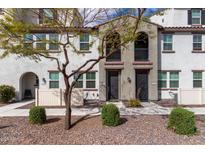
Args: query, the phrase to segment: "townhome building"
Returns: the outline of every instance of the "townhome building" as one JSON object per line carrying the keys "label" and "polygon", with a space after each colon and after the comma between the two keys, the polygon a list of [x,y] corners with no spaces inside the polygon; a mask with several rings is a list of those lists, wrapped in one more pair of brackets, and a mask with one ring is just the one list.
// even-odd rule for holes
{"label": "townhome building", "polygon": [[[35,89],[64,89],[65,86],[63,78],[58,71],[56,62],[42,57],[38,63],[28,58],[24,57],[19,58],[18,56],[14,55],[9,56],[0,60],[0,84],[4,84],[13,86],[16,90],[16,100],[22,100],[28,98],[36,98]],[[70,73],[74,70],[82,65],[86,61],[89,59],[93,59],[98,57],[98,49],[97,51],[98,44],[98,40],[96,36],[89,35],[90,32],[94,30],[94,28],[90,27],[83,29],[82,35],[72,39],[74,45],[82,52],[77,54],[73,52],[69,52],[67,56],[72,57],[72,59],[69,66],[68,73]],[[30,40],[36,40],[32,44],[34,48],[43,47],[48,50],[53,54],[60,59],[64,58],[62,53],[60,55],[58,46],[53,44],[45,43],[38,42],[38,39],[43,40],[43,39],[65,41],[64,34],[60,35],[53,30],[45,26],[41,26],[41,28],[34,29],[31,34],[27,34],[24,39],[28,39],[28,45]],[[99,67],[97,64],[91,71],[81,77],[78,82],[76,88],[82,88],[84,95],[85,99],[98,99],[99,83],[97,79],[99,78]],[[29,9],[24,10],[25,12],[24,19],[26,22],[30,22],[34,24],[39,24],[44,25],[46,21],[42,18],[47,14],[46,12],[50,9],[39,9],[40,15],[34,14],[33,11],[29,11]],[[95,43],[90,48],[88,44],[91,41]],[[55,14],[49,13],[49,15],[55,18]],[[78,27],[77,23],[74,22],[74,26]],[[71,48],[67,50],[72,50]]]}
{"label": "townhome building", "polygon": [[[142,21],[136,33],[140,36],[137,40],[129,43],[124,47],[119,48],[117,52],[113,53],[110,57],[101,61],[89,72],[81,76],[77,83],[75,89],[79,89],[83,91],[83,98],[87,100],[112,101],[126,100],[138,98],[142,101],[148,102],[155,100],[176,98],[176,101],[181,101],[183,95],[189,99],[188,104],[198,104],[202,103],[202,96],[205,85],[204,79],[205,61],[205,9],[186,9],[166,9],[162,10],[161,14],[157,14],[150,17],[150,21]],[[43,59],[37,63],[27,58],[20,58],[15,55],[10,56],[0,60],[0,84],[5,84],[14,86],[17,92],[16,99],[21,100],[30,97],[35,98],[35,89],[64,89],[65,85],[62,77],[57,70],[55,62],[47,59]],[[107,27],[107,22],[92,27],[82,28],[83,33],[73,39],[75,46],[83,52],[79,54],[70,51],[69,55],[72,59],[70,67],[68,71],[73,71],[84,63],[88,59],[99,57],[98,48],[100,40],[98,35],[93,35],[93,31],[101,32]],[[49,40],[58,40],[63,38],[53,30],[46,27],[32,31],[36,35],[28,34],[26,38],[37,40],[40,38],[45,38]],[[36,16],[31,14],[28,9],[26,20],[33,23],[40,24],[44,22],[43,17],[48,10],[44,9],[39,9],[43,16]],[[44,46],[46,49],[56,53],[59,57],[63,57],[58,52],[58,47],[48,43],[42,44],[35,42],[32,47]],[[120,32],[115,31],[112,35],[120,42]],[[106,45],[106,54],[110,53],[110,46],[108,42]],[[133,23],[135,18],[134,16],[129,16],[129,22]],[[195,102],[189,97],[196,97],[200,99]],[[92,48],[87,44],[93,41]],[[187,90],[189,93],[184,94],[183,91]],[[55,18],[57,14],[50,14]],[[79,23],[74,22],[77,26]],[[121,20],[119,18],[114,20]]]}
{"label": "townhome building", "polygon": [[[204,104],[203,92],[204,93],[203,89],[205,86],[205,81],[204,83],[205,76],[204,72],[205,68],[205,34],[204,36],[205,28],[205,9],[196,8],[192,9],[190,8],[184,9],[166,9],[159,15],[155,15],[150,18],[152,22],[160,24],[164,28],[160,28],[158,32],[158,60],[159,82],[159,99],[168,99],[173,98],[173,94],[178,94],[178,98],[179,102],[181,96],[186,102],[185,104]],[[183,92],[182,94],[179,92]]]}

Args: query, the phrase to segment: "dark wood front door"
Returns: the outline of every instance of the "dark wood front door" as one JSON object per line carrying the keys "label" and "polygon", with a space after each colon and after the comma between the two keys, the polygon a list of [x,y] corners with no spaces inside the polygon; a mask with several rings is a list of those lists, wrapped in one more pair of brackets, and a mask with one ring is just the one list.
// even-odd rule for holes
{"label": "dark wood front door", "polygon": [[119,71],[107,71],[107,99],[110,100],[118,100],[119,98]]}
{"label": "dark wood front door", "polygon": [[148,73],[150,73],[146,70],[136,70],[136,98],[140,99],[142,101],[147,101],[148,99]]}

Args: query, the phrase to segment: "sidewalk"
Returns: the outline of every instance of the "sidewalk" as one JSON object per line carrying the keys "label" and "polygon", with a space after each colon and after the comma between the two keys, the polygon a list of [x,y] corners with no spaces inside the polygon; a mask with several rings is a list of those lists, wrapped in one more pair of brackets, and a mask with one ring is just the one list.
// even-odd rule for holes
{"label": "sidewalk", "polygon": [[[151,102],[150,103],[144,102],[142,104],[143,108],[125,108],[125,106],[120,102],[116,103],[114,103],[118,106],[121,115],[169,115],[171,111],[174,108],[163,107]],[[9,117],[28,116],[29,114],[29,109],[16,109],[18,108],[25,105],[32,103],[33,103],[33,100],[29,101],[26,101],[8,105],[6,106],[0,107],[0,117]],[[100,108],[96,107],[94,108],[72,108],[72,115],[80,116],[89,115],[99,115],[100,113]],[[61,116],[65,115],[65,109],[63,108],[48,108],[50,109],[46,109],[46,112],[47,116]],[[205,107],[187,108],[189,107],[185,108],[193,112],[197,115],[205,115]]]}

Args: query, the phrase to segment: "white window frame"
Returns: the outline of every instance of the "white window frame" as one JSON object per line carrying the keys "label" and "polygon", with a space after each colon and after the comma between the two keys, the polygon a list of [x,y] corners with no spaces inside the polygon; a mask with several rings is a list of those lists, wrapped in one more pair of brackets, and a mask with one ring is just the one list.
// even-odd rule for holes
{"label": "white window frame", "polygon": [[[193,82],[192,80],[193,84],[193,88],[203,88],[203,71],[193,71],[192,75],[193,73]],[[195,72],[200,72],[202,75],[201,79],[194,79],[194,73],[197,73]],[[194,87],[194,81],[201,81],[201,87]]]}
{"label": "white window frame", "polygon": [[[202,11],[198,9],[192,9],[191,12],[191,21],[192,25],[201,25],[202,19]],[[197,11],[195,10],[200,11],[200,16],[198,17],[193,17],[192,12],[195,11]],[[200,19],[200,23],[195,24],[197,23],[193,23],[193,18],[198,19],[199,18]]]}
{"label": "white window frame", "polygon": [[[173,51],[173,38],[173,34],[163,34],[163,45],[162,43],[163,47],[163,51]],[[171,42],[165,42],[165,39],[164,39],[166,35],[170,35],[172,38]],[[165,44],[164,46],[165,43],[170,44],[171,44],[172,49],[171,47],[171,49],[165,49]]]}
{"label": "white window frame", "polygon": [[[201,51],[202,49],[202,34],[193,34],[193,50],[196,50]],[[199,49],[194,49],[194,44],[196,43],[200,44],[199,43],[201,44],[201,48]],[[198,36],[196,37],[200,36],[201,38],[201,42],[198,41],[198,42],[194,40],[194,36]],[[197,40],[198,40],[198,39],[197,38]]]}
{"label": "white window frame", "polygon": [[[76,87],[74,88],[83,89],[84,87],[84,74],[80,75],[83,77],[81,78],[79,78],[78,81],[75,82],[82,82],[82,84],[83,82],[82,87]],[[74,74],[73,79],[74,81],[76,79]]]}
{"label": "white window frame", "polygon": [[[85,88],[88,89],[95,89],[96,87],[96,72],[92,71],[90,72],[88,72],[84,75],[86,75],[86,83]],[[95,73],[95,79],[87,79],[87,73]],[[92,88],[88,87],[87,86],[87,81],[95,82],[95,87],[90,87]]]}
{"label": "white window frame", "polygon": [[[179,72],[177,71],[171,71],[167,74],[169,74],[169,88],[179,88]],[[172,72],[178,73],[178,79],[171,79],[171,73],[174,73]],[[171,81],[178,81],[178,87],[171,87]]]}
{"label": "white window frame", "polygon": [[[79,39],[79,47],[80,51],[89,51],[90,49],[90,47],[87,48],[89,49],[84,50],[86,49],[81,49],[81,43],[85,43],[89,45],[90,45],[90,38],[90,34],[88,33],[84,33],[80,34]],[[88,34],[88,38],[89,40],[87,41],[81,41],[80,38],[81,40],[81,35],[84,35],[84,34]]]}
{"label": "white window frame", "polygon": [[[49,71],[49,89],[59,89],[60,87],[60,76],[59,71]],[[51,79],[50,77],[50,73],[58,73],[58,80],[56,79]],[[50,82],[58,82],[58,88],[51,88],[50,86]]]}

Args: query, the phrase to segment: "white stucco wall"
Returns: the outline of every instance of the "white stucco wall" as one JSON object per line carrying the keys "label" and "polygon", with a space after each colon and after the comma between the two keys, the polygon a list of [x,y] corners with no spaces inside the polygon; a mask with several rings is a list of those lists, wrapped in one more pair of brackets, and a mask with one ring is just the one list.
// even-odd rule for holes
{"label": "white stucco wall", "polygon": [[[28,58],[19,58],[15,55],[10,55],[10,56],[0,60],[0,84],[5,84],[14,86],[16,90],[17,94],[17,99],[21,99],[21,95],[22,95],[20,91],[21,87],[20,84],[20,80],[22,75],[27,72],[32,72],[36,74],[38,76],[39,80],[39,88],[44,89],[48,89],[49,87],[49,71],[52,71],[57,70],[56,62],[55,61],[51,61],[48,59],[43,58],[40,62],[36,63],[35,61],[31,60]],[[98,52],[97,48],[98,44],[98,40],[96,40],[90,49],[90,53],[81,54],[77,54],[73,52],[69,49],[68,51],[69,51],[68,55],[70,60],[70,63],[68,67],[67,72],[70,73],[74,70],[75,70],[80,66],[87,60],[93,58],[97,58],[98,56]],[[84,96],[88,99],[98,99],[98,95],[99,83],[98,78],[99,74],[99,67],[97,64],[92,70],[96,71],[96,86],[95,90],[91,91],[90,90],[86,91],[85,89],[84,93]],[[62,76],[60,74],[60,78],[59,81],[60,87],[58,88],[64,88],[64,81]],[[73,42],[77,48],[79,45],[79,38],[77,38],[73,40]],[[64,59],[64,55],[58,55],[62,61]],[[96,39],[96,36],[90,36],[90,40]],[[47,83],[44,83],[43,79],[45,79]]]}
{"label": "white stucco wall", "polygon": [[[179,32],[173,34],[173,49],[176,53],[162,53],[162,45],[163,41],[161,36],[160,40],[161,44],[159,44],[160,48],[159,53],[159,64],[161,68],[161,70],[180,70],[179,75],[179,88],[186,89],[192,89],[193,87],[193,74],[192,70],[205,70],[205,53],[192,53],[193,47],[192,48],[193,38],[193,34],[188,32],[186,33]],[[162,99],[171,98],[169,94],[169,90],[162,90]],[[202,35],[202,49],[204,52],[205,48],[205,35]],[[203,72],[203,89],[205,86],[205,72]],[[172,92],[176,92],[178,91],[174,91]]]}
{"label": "white stucco wall", "polygon": [[159,24],[165,27],[191,27],[191,25],[188,25],[188,13],[187,11],[191,8],[173,8],[171,9],[167,9],[163,11],[162,15],[155,15],[150,18],[151,21]]}

